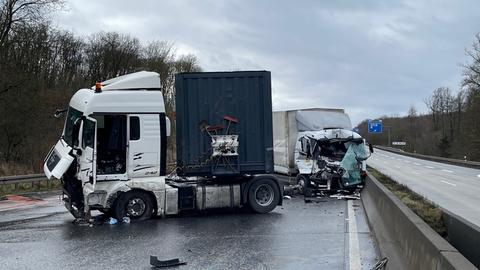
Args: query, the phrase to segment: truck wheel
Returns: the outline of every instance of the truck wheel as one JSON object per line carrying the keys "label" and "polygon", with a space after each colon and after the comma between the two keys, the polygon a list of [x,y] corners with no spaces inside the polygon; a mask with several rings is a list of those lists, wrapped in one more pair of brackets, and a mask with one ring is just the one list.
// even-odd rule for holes
{"label": "truck wheel", "polygon": [[121,221],[123,217],[127,216],[133,221],[139,221],[148,219],[152,216],[153,210],[153,203],[151,198],[147,193],[140,191],[134,190],[122,194],[115,204],[114,215],[117,220]]}
{"label": "truck wheel", "polygon": [[269,179],[261,179],[256,181],[250,186],[248,194],[248,201],[249,205],[255,212],[260,213],[267,213],[271,211],[278,205],[280,198],[280,192],[277,185],[273,180]]}
{"label": "truck wheel", "polygon": [[299,174],[296,177],[296,182],[299,188],[299,190],[300,194],[305,195],[309,192],[310,186],[309,177],[305,175]]}

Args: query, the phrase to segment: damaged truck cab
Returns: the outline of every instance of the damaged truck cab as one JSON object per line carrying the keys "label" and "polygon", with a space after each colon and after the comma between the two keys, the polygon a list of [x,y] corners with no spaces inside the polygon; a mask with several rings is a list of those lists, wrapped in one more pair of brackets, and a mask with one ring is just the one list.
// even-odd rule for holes
{"label": "damaged truck cab", "polygon": [[359,134],[353,131],[349,116],[341,109],[312,108],[308,109],[273,112],[275,164],[275,171],[279,173],[296,176],[296,182],[300,192],[308,196],[314,193],[345,191],[350,192],[360,188],[366,175],[366,159],[371,155],[365,149],[365,141]]}
{"label": "damaged truck cab", "polygon": [[270,175],[260,175],[236,176],[235,180],[218,182],[211,177],[199,176],[174,180],[166,174],[167,148],[167,138],[170,134],[170,120],[166,116],[164,102],[160,87],[160,79],[158,73],[142,71],[98,83],[91,89],[79,89],[71,99],[62,136],[46,157],[44,164],[44,171],[47,177],[61,179],[63,186],[63,199],[66,207],[76,218],[89,220],[91,210],[98,210],[120,219],[125,216],[138,220],[148,219],[153,215],[163,216],[176,214],[184,210],[202,210],[210,208],[239,207],[247,204],[260,213],[270,212],[281,202],[281,189],[276,178]]}
{"label": "damaged truck cab", "polygon": [[299,184],[301,191],[307,195],[313,190],[338,191],[336,190],[354,191],[363,185],[366,174],[366,164],[365,160],[370,156],[366,150],[364,140],[360,135],[350,130],[334,128],[319,131],[299,132],[299,139],[297,143],[295,154],[295,162],[299,172],[297,176],[297,183]]}

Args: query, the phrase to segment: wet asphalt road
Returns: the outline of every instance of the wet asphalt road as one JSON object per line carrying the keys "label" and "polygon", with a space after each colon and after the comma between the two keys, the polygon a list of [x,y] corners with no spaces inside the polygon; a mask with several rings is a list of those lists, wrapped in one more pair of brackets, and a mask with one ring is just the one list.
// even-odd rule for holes
{"label": "wet asphalt road", "polygon": [[[139,223],[85,227],[72,224],[73,219],[64,209],[60,202],[50,195],[51,203],[25,207],[16,210],[0,211],[0,269],[152,269],[149,264],[149,255],[155,255],[162,259],[180,258],[188,264],[169,269],[352,269],[352,256],[359,256],[358,262],[362,269],[369,269],[378,258],[373,238],[368,229],[360,201],[350,201],[351,210],[347,208],[347,201],[327,198],[315,203],[307,203],[300,197],[285,201],[284,205],[267,214],[254,214],[244,211],[229,212],[225,211],[205,214],[194,214],[163,219],[159,218]],[[348,217],[349,212],[354,213],[355,218]],[[352,221],[356,221],[354,228],[350,228]]]}

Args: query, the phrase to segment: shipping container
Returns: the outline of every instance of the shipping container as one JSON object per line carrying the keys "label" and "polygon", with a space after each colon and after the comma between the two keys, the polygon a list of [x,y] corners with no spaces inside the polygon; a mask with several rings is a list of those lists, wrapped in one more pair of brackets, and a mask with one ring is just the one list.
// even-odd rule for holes
{"label": "shipping container", "polygon": [[345,113],[343,109],[311,108],[310,109],[279,111],[273,112],[273,124],[274,156],[274,164],[275,172],[284,174],[293,175],[298,174],[295,161],[295,148],[297,144],[299,132],[310,131],[320,131],[324,129],[337,128],[352,130],[352,126],[349,116]]}
{"label": "shipping container", "polygon": [[[182,176],[220,176],[273,173],[272,109],[271,94],[271,75],[269,71],[239,71],[237,72],[205,72],[177,74],[175,78],[176,98],[176,121],[177,173]],[[215,155],[212,147],[213,141],[219,138],[230,140],[232,148],[228,150],[231,154]],[[238,138],[231,136],[238,134]],[[221,135],[229,135],[222,138]]]}

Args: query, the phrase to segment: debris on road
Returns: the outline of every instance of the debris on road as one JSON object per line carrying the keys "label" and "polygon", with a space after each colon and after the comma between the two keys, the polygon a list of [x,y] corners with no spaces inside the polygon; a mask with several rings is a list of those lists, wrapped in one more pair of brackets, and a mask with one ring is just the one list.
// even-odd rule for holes
{"label": "debris on road", "polygon": [[109,223],[107,224],[114,225],[118,223],[118,220],[112,217],[110,217],[107,222]]}
{"label": "debris on road", "polygon": [[150,256],[150,263],[152,266],[159,267],[169,267],[183,265],[187,263],[183,261],[180,261],[177,257],[176,259],[164,260],[158,260],[157,256]]}
{"label": "debris on road", "polygon": [[345,194],[339,193],[331,195],[330,196],[331,198],[344,199],[348,200],[351,199],[356,200],[360,199],[360,193],[356,192],[352,194]]}
{"label": "debris on road", "polygon": [[385,268],[387,264],[388,260],[386,257],[378,261],[377,262],[372,268],[372,270],[378,270],[385,269]]}

